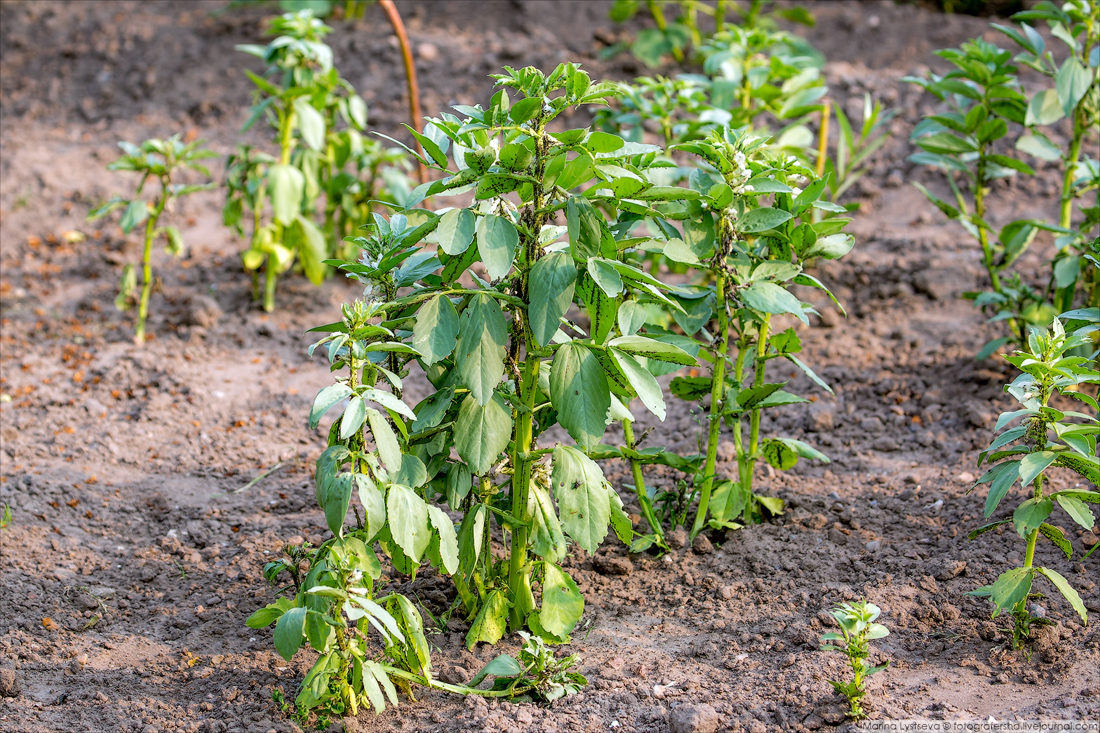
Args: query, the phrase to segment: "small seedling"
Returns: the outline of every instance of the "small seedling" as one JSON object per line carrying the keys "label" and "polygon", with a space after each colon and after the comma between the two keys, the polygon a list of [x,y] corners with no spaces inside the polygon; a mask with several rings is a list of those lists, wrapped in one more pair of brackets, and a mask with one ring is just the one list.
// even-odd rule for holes
{"label": "small seedling", "polygon": [[[184,170],[191,170],[209,178],[211,172],[200,162],[218,155],[202,147],[201,141],[183,143],[177,135],[166,140],[150,139],[137,146],[127,142],[119,142],[125,154],[107,166],[108,170],[141,173],[141,179],[133,196],[129,198],[115,197],[89,213],[87,221],[97,220],[118,209],[124,209],[119,223],[126,235],[144,222],[145,230],[142,260],[142,280],[135,336],[137,344],[144,344],[149,302],[154,282],[151,261],[153,241],[163,236],[167,244],[166,251],[177,256],[183,253],[183,240],[176,226],[158,227],[160,219],[172,200],[195,192],[210,189],[214,184],[193,185],[173,182]],[[119,310],[127,310],[134,305],[137,280],[134,265],[126,264],[120,283],[120,292],[115,302]],[[151,202],[141,198],[145,185],[151,178],[161,185]]]}
{"label": "small seedling", "polygon": [[517,659],[505,654],[501,654],[488,663],[468,685],[474,689],[488,676],[495,677],[491,690],[507,692],[510,698],[528,698],[535,701],[548,703],[563,697],[575,694],[587,685],[587,679],[579,673],[571,670],[580,661],[578,655],[570,655],[561,659],[555,659],[553,650],[539,638],[520,631],[519,636],[524,640]]}
{"label": "small seedling", "polygon": [[13,516],[10,505],[5,502],[0,510],[0,529],[6,529],[11,524]]}
{"label": "small seedling", "polygon": [[880,608],[864,599],[854,604],[843,603],[830,611],[840,628],[841,632],[828,632],[822,636],[820,642],[823,650],[843,652],[847,657],[852,670],[852,680],[847,682],[829,680],[836,692],[845,696],[849,703],[849,717],[857,720],[867,717],[860,700],[866,695],[865,679],[887,668],[889,661],[875,667],[866,667],[870,652],[870,642],[888,636],[890,631],[883,625],[875,622],[881,612]]}

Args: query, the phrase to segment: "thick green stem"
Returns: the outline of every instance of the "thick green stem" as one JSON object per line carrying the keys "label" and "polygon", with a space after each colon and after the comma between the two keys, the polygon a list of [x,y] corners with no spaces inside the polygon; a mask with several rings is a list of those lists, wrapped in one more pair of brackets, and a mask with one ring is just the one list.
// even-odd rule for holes
{"label": "thick green stem", "polygon": [[163,180],[160,197],[157,201],[155,210],[146,223],[142,262],[143,278],[138,313],[138,318],[135,331],[135,342],[142,345],[145,340],[145,325],[148,313],[148,308],[153,282],[151,262],[152,244],[155,237],[156,226],[159,219],[164,210],[169,197],[167,180]]}
{"label": "thick green stem", "polygon": [[263,302],[264,311],[271,312],[275,309],[275,295],[278,276],[276,270],[277,266],[274,254],[270,254],[266,257]]}
{"label": "thick green stem", "polygon": [[525,362],[519,395],[526,409],[518,414],[515,430],[514,452],[512,458],[513,471],[511,495],[512,499],[512,514],[520,523],[512,532],[509,565],[509,586],[514,604],[511,610],[511,620],[513,628],[521,628],[530,612],[535,608],[531,589],[528,556],[529,493],[533,461],[529,454],[533,445],[533,412],[537,390],[537,382],[541,361],[538,357],[528,356]]}
{"label": "thick green stem", "polygon": [[1063,163],[1065,168],[1061,197],[1060,219],[1059,224],[1062,228],[1070,229],[1072,220],[1072,205],[1074,198],[1073,192],[1076,167],[1079,160],[1082,145],[1087,129],[1084,123],[1085,110],[1079,106],[1074,112],[1073,120],[1074,124],[1073,135],[1069,152]]}
{"label": "thick green stem", "polygon": [[[664,545],[664,538],[661,525],[656,517],[645,486],[644,476],[642,470],[642,465],[638,460],[630,459],[630,464],[635,486],[635,490],[642,513],[648,524],[652,533],[657,536],[659,544]],[[624,420],[623,425],[626,447],[632,451],[636,451],[636,443],[631,420]]]}
{"label": "thick green stem", "polygon": [[717,449],[724,403],[725,377],[726,360],[729,349],[729,320],[726,301],[726,276],[724,261],[719,263],[716,274],[716,285],[718,332],[721,336],[720,348],[713,351],[714,365],[711,382],[710,421],[702,487],[700,493],[699,505],[691,532],[692,539],[703,529],[707,514],[716,470]]}
{"label": "thick green stem", "polygon": [[[751,518],[755,516],[755,502],[752,490],[753,477],[759,445],[760,420],[762,412],[762,408],[754,408],[751,412],[749,438],[749,447],[744,461],[745,469],[741,475],[742,487],[747,499],[745,514],[746,518]],[[770,329],[770,316],[765,315],[763,323],[759,329],[755,362],[755,373],[753,387],[761,387],[764,383],[767,359],[767,342]]]}

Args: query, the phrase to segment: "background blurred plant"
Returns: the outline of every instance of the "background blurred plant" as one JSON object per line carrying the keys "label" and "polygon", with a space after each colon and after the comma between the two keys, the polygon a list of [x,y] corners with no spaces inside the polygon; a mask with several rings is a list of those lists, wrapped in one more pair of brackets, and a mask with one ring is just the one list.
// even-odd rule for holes
{"label": "background blurred plant", "polygon": [[[325,259],[336,255],[337,242],[363,224],[371,212],[371,201],[404,197],[410,188],[403,173],[411,167],[398,150],[385,150],[378,142],[361,137],[367,123],[367,105],[348,82],[340,77],[333,64],[332,49],[321,40],[331,29],[305,10],[274,18],[268,33],[277,37],[266,46],[245,45],[237,48],[270,64],[262,76],[245,70],[255,87],[255,102],[243,131],[265,118],[275,131],[279,149],[277,158],[243,144],[227,161],[227,198],[223,213],[225,223],[243,236],[245,218],[251,219],[250,246],[241,256],[246,269],[254,273],[254,294],[259,297],[258,271],[265,268],[262,300],[265,310],[273,310],[278,276],[298,261],[307,277],[316,284],[325,278]],[[323,196],[322,225],[314,221]]]}
{"label": "background blurred plant", "polygon": [[[119,223],[125,235],[144,223],[145,228],[141,264],[141,289],[137,296],[137,277],[135,265],[125,265],[120,281],[120,291],[115,303],[119,310],[128,310],[136,304],[138,308],[135,336],[137,344],[144,344],[150,296],[154,285],[152,265],[152,244],[159,236],[164,238],[167,252],[174,256],[182,255],[184,246],[181,234],[175,226],[158,227],[161,217],[174,199],[211,188],[213,184],[187,184],[173,181],[184,171],[190,170],[209,178],[211,173],[201,161],[216,157],[216,153],[202,147],[202,140],[184,144],[178,134],[166,140],[150,139],[138,145],[125,142],[118,143],[124,154],[107,166],[108,170],[135,172],[141,176],[134,193],[130,198],[115,197],[90,212],[86,220],[92,221],[102,218],[119,209],[124,210]],[[146,183],[152,180],[160,185],[151,200],[141,199]]]}
{"label": "background blurred plant", "polygon": [[[1046,1],[1013,16],[1019,27],[993,25],[1024,49],[1016,55],[980,38],[936,53],[956,67],[945,75],[904,79],[921,86],[946,104],[945,111],[926,117],[913,131],[911,140],[924,151],[911,156],[911,160],[943,170],[954,199],[946,202],[919,184],[914,184],[951,220],[957,221],[979,244],[992,290],[968,295],[995,321],[1005,321],[1009,333],[986,344],[977,356],[983,360],[1005,344],[1027,347],[1029,327],[1046,327],[1057,314],[1096,297],[1097,270],[1089,251],[1100,223],[1100,205],[1080,206],[1075,217],[1074,204],[1100,188],[1100,163],[1086,154],[1085,140],[1100,141],[1100,5],[1079,0],[1058,6]],[[1042,161],[1060,163],[1064,171],[1056,223],[1033,219],[1014,220],[996,230],[992,221],[997,212],[990,209],[991,184],[998,179],[1036,174],[1032,166],[1009,153],[1010,128],[1017,136],[1014,149]],[[1035,290],[1011,269],[1042,229],[1054,233],[1057,252],[1051,261],[1043,290]],[[1054,86],[1030,94],[1019,81],[1017,63],[1026,65],[1055,81]],[[1069,52],[1059,64],[1030,22],[1045,22],[1051,34],[1065,45]],[[1056,145],[1044,129],[1069,117],[1068,146]]]}
{"label": "background blurred plant", "polygon": [[[814,26],[813,16],[802,7],[774,8],[775,3],[752,0],[747,5],[733,0],[616,0],[610,11],[610,19],[620,23],[630,20],[644,8],[657,27],[641,30],[632,42],[621,42],[603,51],[603,57],[610,57],[628,48],[637,59],[650,68],[659,68],[668,55],[680,64],[694,60],[693,55],[698,53],[710,36],[704,26],[709,26],[714,32],[722,32],[728,21],[747,29],[761,28],[774,30],[779,19]],[[665,14],[671,8],[678,13],[670,22]],[[712,22],[699,22],[710,17]]]}

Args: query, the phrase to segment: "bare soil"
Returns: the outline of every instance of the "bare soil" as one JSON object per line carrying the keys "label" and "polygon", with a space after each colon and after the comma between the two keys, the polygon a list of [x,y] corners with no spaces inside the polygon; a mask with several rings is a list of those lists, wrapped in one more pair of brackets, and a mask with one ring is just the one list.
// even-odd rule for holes
{"label": "bare soil", "polygon": [[[195,196],[173,212],[189,246],[182,261],[161,256],[148,345],[131,344],[131,317],[112,307],[120,265],[137,257],[137,243],[112,225],[85,225],[88,207],[129,185],[124,175],[104,173],[116,141],[185,132],[226,153],[237,143],[250,92],[234,44],[256,41],[265,11],[253,8],[224,13],[220,2],[40,2],[0,3],[0,303],[0,390],[13,399],[0,405],[0,503],[10,503],[15,519],[0,535],[0,693],[0,731],[281,732],[298,730],[271,702],[275,687],[291,696],[313,658],[303,651],[288,665],[273,650],[269,632],[248,630],[243,620],[273,596],[259,572],[284,543],[319,538],[325,522],[313,499],[311,469],[325,438],[304,425],[312,395],[330,380],[324,364],[306,358],[306,328],[331,321],[355,291],[336,278],[317,289],[293,276],[281,285],[279,311],[269,316],[252,305],[236,242],[221,225],[218,195]],[[978,255],[906,182],[935,180],[906,161],[908,132],[932,102],[897,79],[934,63],[931,51],[989,31],[986,20],[936,14],[913,6],[849,1],[812,3],[819,24],[806,34],[826,54],[833,97],[856,113],[865,90],[900,110],[891,140],[857,189],[856,250],[818,273],[848,306],[847,320],[822,304],[822,319],[803,332],[808,358],[836,388],[835,398],[817,390],[814,404],[775,413],[764,427],[819,445],[834,461],[782,474],[760,471],[760,487],[790,504],[780,519],[654,558],[611,544],[594,559],[573,554],[570,567],[588,600],[583,625],[567,651],[579,653],[591,687],[549,708],[427,693],[381,715],[363,713],[347,731],[669,731],[672,716],[704,703],[717,710],[720,731],[827,730],[844,726],[843,710],[826,679],[844,674],[842,658],[816,649],[833,603],[865,596],[882,607],[890,634],[872,654],[892,666],[869,683],[872,717],[1095,718],[1100,715],[1100,636],[1055,595],[1039,601],[1051,621],[1028,653],[1007,651],[986,602],[963,595],[1021,560],[1023,543],[1008,532],[965,538],[982,520],[983,493],[969,494],[977,451],[987,444],[1009,372],[998,362],[975,363],[972,355],[996,330],[957,295],[982,284]],[[597,76],[627,80],[642,71],[628,56],[601,62],[597,53],[625,32],[607,21],[608,2],[486,0],[479,2],[398,2],[418,51],[425,110],[487,99],[490,73],[503,64],[549,66],[564,59],[582,61]],[[369,102],[373,127],[395,136],[406,113],[399,57],[379,10],[331,34],[338,65]],[[440,677],[461,682],[514,641],[466,652],[461,622],[453,621],[431,636]],[[1050,215],[1058,172],[1050,169],[1033,181],[1006,184],[994,192],[1013,216]],[[1100,613],[1100,574],[1044,543],[1036,559],[1070,578],[1093,614]],[[649,442],[694,452],[699,428],[687,405],[674,400]],[[428,572],[392,584],[439,613],[454,599],[450,581]],[[614,484],[630,480],[624,465],[605,467]],[[655,468],[647,479],[667,486],[678,477]],[[725,444],[720,467],[733,472],[732,445]],[[280,468],[246,491],[241,488],[278,463]],[[1035,271],[1049,240],[1029,255]]]}

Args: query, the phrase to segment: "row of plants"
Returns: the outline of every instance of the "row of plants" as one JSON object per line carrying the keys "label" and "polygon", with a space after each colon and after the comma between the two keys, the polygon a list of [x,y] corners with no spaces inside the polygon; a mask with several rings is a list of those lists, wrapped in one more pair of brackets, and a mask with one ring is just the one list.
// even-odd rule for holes
{"label": "row of plants", "polygon": [[[1028,350],[1030,327],[1049,327],[1057,314],[1081,307],[1100,307],[1100,199],[1100,161],[1091,155],[1100,143],[1100,5],[1082,0],[1073,0],[1060,6],[1045,1],[1013,16],[1016,26],[991,25],[1017,47],[1015,53],[978,37],[956,48],[936,52],[953,67],[947,74],[904,79],[925,89],[944,104],[944,110],[923,119],[912,132],[912,141],[921,149],[910,160],[940,170],[952,196],[944,198],[915,183],[933,204],[977,243],[990,289],[967,294],[992,322],[1001,323],[1005,334],[986,343],[977,357],[983,360],[1003,347]],[[1056,219],[1012,219],[1011,204],[997,197],[994,184],[1002,180],[1036,175],[1035,165],[1058,164],[1063,172]],[[1054,252],[1037,277],[1026,277],[1014,268],[1043,230],[1054,235]],[[1020,77],[1020,67],[1026,67],[1044,83],[1028,88]],[[1048,48],[1042,32],[1055,39],[1059,48]]]}
{"label": "row of plants", "polygon": [[[803,266],[815,257],[842,257],[852,246],[841,219],[814,220],[826,187],[810,168],[747,131],[725,128],[671,150],[584,128],[550,132],[550,124],[564,113],[606,102],[618,92],[614,85],[594,82],[573,63],[550,72],[506,69],[488,107],[465,106],[428,120],[419,142],[437,179],[419,186],[388,218],[376,213],[366,236],[353,239],[361,258],[328,262],[364,284],[364,297],[345,307],[342,321],[314,329],[334,371],[344,376],[318,394],[310,418],[313,427],[330,408],[341,407],[317,467],[317,497],[335,537],[310,555],[295,597],[281,599],[254,617],[254,625],[276,624],[277,640],[293,629],[286,654],[309,642],[321,655],[297,702],[306,711],[352,696],[364,706],[368,695],[351,655],[332,662],[342,636],[358,636],[345,609],[377,606],[370,581],[381,577],[375,546],[399,574],[412,575],[424,561],[453,578],[457,612],[470,623],[466,644],[495,643],[508,631],[527,631],[542,642],[565,643],[581,619],[585,600],[563,564],[570,543],[593,555],[611,532],[636,551],[664,543],[662,522],[642,481],[641,466],[658,462],[680,469],[701,500],[692,527],[736,527],[782,509],[780,501],[752,493],[752,469],[761,459],[780,469],[822,454],[798,440],[760,436],[760,414],[770,407],[807,401],[767,378],[768,362],[787,359],[820,381],[800,359],[798,333],[778,321],[805,322],[814,309],[792,293],[792,285],[824,288]],[[710,366],[710,377],[677,377],[671,390],[681,398],[709,403],[705,454],[686,456],[636,444],[632,400],[663,420],[666,399],[656,378],[686,366]],[[639,537],[597,460],[616,457],[630,463],[649,532]],[[716,450],[722,421],[733,427],[738,450],[738,477],[717,477]],[[692,284],[671,285],[643,267],[655,252],[693,268]],[[699,158],[688,186],[659,185],[651,178],[675,165],[672,156]],[[403,383],[415,365],[436,391],[412,407],[402,400]],[[289,612],[307,607],[332,623],[334,637],[312,637]],[[370,572],[337,571],[329,554],[348,546],[369,559]],[[474,198],[466,207],[419,208],[420,203],[463,194]],[[574,442],[550,445],[539,437],[559,426]],[[605,443],[610,423],[622,423],[623,445]],[[271,566],[270,577],[298,565],[294,560]],[[314,680],[331,668],[328,689]]]}
{"label": "row of plants", "polygon": [[[385,148],[365,135],[366,106],[335,70],[324,24],[302,11],[274,21],[271,44],[242,49],[270,64],[265,74],[249,74],[257,90],[248,126],[265,119],[276,133],[278,157],[244,146],[229,160],[226,222],[251,238],[243,259],[265,308],[273,308],[277,277],[296,265],[315,282],[337,270],[363,284],[363,297],[344,307],[342,321],[314,329],[337,381],[318,395],[310,415],[311,428],[332,408],[340,408],[316,471],[316,497],[333,536],[318,547],[297,548],[264,569],[272,583],[288,574],[287,594],[248,620],[255,629],[275,624],[275,648],[288,659],[305,644],[320,653],[295,702],[302,720],[381,708],[412,683],[456,692],[554,699],[577,690],[585,681],[545,645],[567,641],[583,615],[584,599],[564,565],[570,543],[593,554],[612,532],[634,552],[666,549],[669,528],[734,529],[783,512],[782,501],[753,491],[757,463],[787,471],[801,459],[829,460],[812,446],[789,437],[762,435],[763,411],[808,401],[775,378],[774,360],[790,363],[826,391],[830,388],[801,358],[797,326],[816,311],[798,295],[818,290],[840,307],[810,266],[814,260],[843,258],[854,242],[843,230],[855,205],[838,203],[884,138],[889,115],[868,98],[859,128],[835,107],[839,132],[830,151],[823,59],[801,39],[763,24],[727,25],[696,45],[704,73],[621,85],[594,82],[574,64],[550,72],[506,69],[488,106],[462,106],[408,129],[416,147]],[[1095,419],[1048,405],[1057,393],[1097,406],[1080,386],[1094,381],[1096,242],[1086,238],[1098,215],[1085,206],[1075,229],[1030,220],[999,234],[1025,248],[1042,228],[1059,236],[1053,291],[1075,309],[1042,333],[1043,318],[1004,317],[1023,339],[1011,361],[1026,374],[1008,389],[1024,406],[997,424],[1004,431],[981,459],[992,463],[989,517],[1017,479],[1033,493],[1009,520],[1029,545],[1025,565],[980,591],[1013,616],[1016,640],[1035,622],[1025,604],[1035,576],[1048,577],[1084,618],[1080,599],[1058,573],[1032,564],[1040,534],[1066,550],[1068,538],[1046,519],[1056,505],[1090,528],[1095,491],[1047,492],[1043,472],[1055,465],[1097,482]],[[949,53],[970,91],[989,85],[983,102],[956,91],[952,76],[928,80],[928,88],[964,109],[923,122],[915,137],[930,161],[988,182],[1014,167],[995,145],[1004,125],[981,126],[1020,101],[995,71],[1009,60],[996,53],[977,63]],[[406,597],[383,589],[397,575],[413,576],[425,561],[454,581],[457,612],[470,623],[467,644],[495,643],[509,630],[527,634],[519,659],[501,655],[465,687],[434,680],[421,613]],[[179,232],[157,224],[170,198],[199,190],[172,177],[213,154],[174,138],[129,149],[115,166],[161,182],[159,199],[111,202],[124,209],[123,229],[147,223],[139,333],[147,313],[151,241],[162,234],[175,247]],[[706,415],[697,455],[644,446],[631,407],[634,401],[663,421],[667,406],[658,378],[688,367],[668,388]],[[1081,177],[1096,165],[1081,152],[1094,118],[1096,88],[1070,80],[1051,90],[1059,106],[1073,100],[1074,132],[1065,164],[1069,207],[1097,186]],[[843,646],[852,660],[853,682],[836,684],[859,716],[868,641],[885,635],[872,606],[837,609]],[[597,461],[625,460],[645,527],[636,529]],[[1083,38],[1084,62],[1095,78],[1094,12],[1055,37]],[[986,215],[959,206],[955,217],[995,256]],[[683,474],[675,489],[657,491],[645,486],[644,466],[664,464]],[[403,400],[404,381],[415,368],[423,371],[434,392],[413,407]],[[716,453],[723,425],[732,433],[737,474],[720,475]],[[558,130],[557,117],[596,106],[593,128]],[[973,151],[933,152],[928,145],[968,136],[991,138]],[[958,198],[969,189],[984,208],[987,192],[950,182]],[[560,428],[574,442],[550,446],[546,433]],[[433,177],[413,187],[412,160]],[[1027,25],[1003,30],[1036,44]],[[1064,74],[1040,49],[1035,63]],[[1074,268],[1072,292],[1055,278]],[[467,206],[432,208],[454,195]],[[496,678],[491,690],[475,689],[487,675]],[[384,580],[381,555],[396,574]]]}

